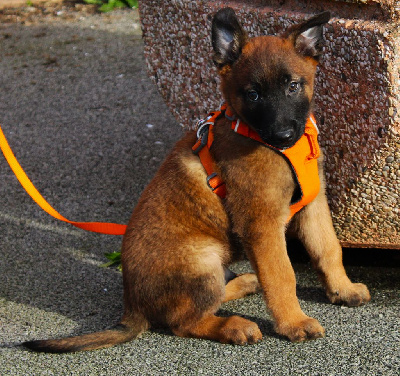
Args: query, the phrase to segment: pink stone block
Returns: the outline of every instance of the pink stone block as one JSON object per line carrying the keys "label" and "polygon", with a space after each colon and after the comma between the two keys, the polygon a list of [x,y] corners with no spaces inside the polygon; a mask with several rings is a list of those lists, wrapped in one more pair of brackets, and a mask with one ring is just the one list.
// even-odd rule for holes
{"label": "pink stone block", "polygon": [[328,197],[338,237],[344,246],[363,247],[400,248],[400,116],[399,112],[400,88],[400,40],[399,36],[400,0],[351,0],[344,2],[315,0],[291,1],[243,1],[172,0],[166,1],[147,0],[139,2],[148,71],[172,112],[183,126],[189,128],[193,126],[196,120],[217,107],[222,99],[219,92],[217,73],[211,59],[210,27],[212,14],[222,6],[231,6],[238,14],[250,36],[279,33],[295,22],[299,22],[318,12],[330,10],[333,17],[325,29],[326,47],[318,71],[316,84],[315,113],[321,130],[320,143],[324,150]]}

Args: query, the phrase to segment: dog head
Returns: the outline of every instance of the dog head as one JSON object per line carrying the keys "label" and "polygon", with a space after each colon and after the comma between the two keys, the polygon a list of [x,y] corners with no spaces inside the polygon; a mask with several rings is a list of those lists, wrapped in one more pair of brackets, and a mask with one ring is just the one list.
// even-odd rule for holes
{"label": "dog head", "polygon": [[248,39],[232,8],[224,8],[217,12],[213,19],[212,26],[212,43],[214,51],[214,61],[218,69],[222,80],[221,85],[222,91],[226,101],[239,118],[255,130],[265,142],[280,149],[293,146],[304,133],[306,121],[310,113],[313,100],[314,79],[319,56],[322,51],[322,26],[330,20],[329,12],[322,13],[301,24],[292,27],[280,37],[274,36],[262,36]]}

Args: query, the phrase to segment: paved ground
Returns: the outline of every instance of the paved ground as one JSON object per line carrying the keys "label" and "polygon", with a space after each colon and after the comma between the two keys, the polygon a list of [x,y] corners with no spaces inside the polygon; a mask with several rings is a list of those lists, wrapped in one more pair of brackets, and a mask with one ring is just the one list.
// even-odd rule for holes
{"label": "paved ground", "polygon": [[[74,334],[102,329],[117,322],[121,312],[122,275],[116,270],[99,268],[105,260],[104,253],[119,250],[121,238],[87,233],[57,222],[41,211],[23,191],[1,157],[0,162],[0,375],[326,375],[398,375],[400,367],[399,298],[399,251],[346,251],[346,266],[352,279],[368,284],[372,293],[372,302],[364,307],[352,309],[329,305],[308,263],[303,260],[301,249],[291,250],[298,281],[298,294],[304,311],[320,320],[327,330],[327,338],[308,343],[293,344],[275,335],[261,298],[257,295],[223,305],[221,314],[234,312],[257,320],[265,337],[259,345],[239,347],[198,340],[180,339],[162,331],[145,333],[141,339],[106,350],[64,355],[40,354],[31,353],[18,346],[21,341]],[[19,160],[37,187],[62,215],[74,220],[105,220],[126,223],[141,191],[181,132],[146,75],[141,43],[134,12],[125,11],[106,16],[86,15],[69,20],[46,18],[44,22],[0,24],[0,122]],[[249,269],[248,263],[236,265],[236,271]]]}

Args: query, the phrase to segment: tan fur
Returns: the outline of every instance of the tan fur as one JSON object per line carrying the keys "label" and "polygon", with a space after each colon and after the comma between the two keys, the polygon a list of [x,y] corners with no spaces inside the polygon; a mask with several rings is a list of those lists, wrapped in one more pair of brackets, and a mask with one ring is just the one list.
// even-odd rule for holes
{"label": "tan fur", "polygon": [[[295,186],[291,171],[286,161],[278,154],[232,132],[228,119],[222,118],[217,121],[212,151],[216,170],[226,183],[228,193],[225,201],[221,201],[205,184],[206,175],[197,157],[191,154],[190,148],[195,142],[194,133],[188,133],[177,145],[141,199],[130,223],[123,247],[123,266],[125,274],[125,292],[130,298],[131,308],[147,316],[151,324],[163,323],[171,327],[176,334],[236,343],[253,342],[262,337],[248,322],[218,318],[213,316],[221,302],[240,297],[255,291],[258,285],[253,277],[241,276],[229,282],[225,289],[220,267],[237,259],[242,248],[252,263],[268,306],[274,318],[277,332],[295,341],[323,336],[324,330],[317,320],[307,317],[302,311],[296,297],[296,280],[286,250],[285,234],[290,202]],[[318,198],[294,218],[291,229],[303,241],[327,289],[328,296],[332,302],[359,305],[371,299],[365,286],[351,283],[346,275],[341,260],[341,249],[334,233],[323,185]],[[235,65],[225,65],[220,70],[222,91],[229,104],[240,117],[243,104],[237,96],[230,95],[245,84],[250,70],[273,82],[275,72],[269,70],[271,63],[263,60],[265,56],[285,65],[292,73],[306,78],[305,93],[311,103],[317,61],[308,57],[301,57],[294,51],[292,42],[275,37],[260,37],[248,40],[242,51],[242,56]],[[162,288],[166,276],[175,274],[178,269],[179,273],[176,287]],[[177,311],[174,320],[163,321],[163,310]],[[180,306],[175,299],[174,290],[179,291],[179,298],[191,303]],[[243,326],[240,338],[226,334],[236,332],[239,324]],[[166,185],[167,176],[178,177],[173,185]],[[152,307],[144,307],[145,300],[152,298]],[[185,279],[185,289],[179,289],[180,278]],[[233,234],[240,239],[240,246],[231,238]],[[163,291],[158,300],[154,298],[159,290]],[[142,290],[144,282],[147,286],[145,295]],[[323,177],[322,162],[319,176]],[[242,340],[241,335],[248,336],[247,340]],[[204,305],[198,310],[199,301]],[[162,206],[169,205],[169,211]],[[154,238],[159,238],[157,245]]]}
{"label": "tan fur", "polygon": [[259,291],[260,287],[258,280],[256,275],[251,273],[247,273],[238,276],[232,280],[228,282],[225,288],[225,296],[223,302],[227,302],[235,299],[239,299],[247,295],[253,294]]}
{"label": "tan fur", "polygon": [[[315,60],[310,58],[300,58],[293,49],[293,45],[289,41],[273,36],[263,36],[250,39],[243,49],[241,59],[237,63],[234,70],[231,66],[226,66],[221,69],[220,74],[223,79],[222,81],[221,88],[225,98],[231,103],[237,114],[243,118],[241,110],[243,103],[237,100],[234,95],[241,84],[241,78],[251,75],[258,78],[258,80],[274,81],[274,76],[276,72],[270,70],[271,61],[279,65],[284,63],[291,72],[294,77],[304,76],[307,80],[306,91],[307,96],[311,102],[313,92],[315,71],[317,64]],[[259,51],[269,50],[268,55],[262,54]]]}
{"label": "tan fur", "polygon": [[[296,280],[286,249],[287,220],[292,196],[296,187],[290,167],[281,155],[257,142],[239,135],[231,130],[231,122],[223,116],[216,121],[214,139],[211,151],[216,170],[226,184],[227,196],[223,201],[206,185],[206,174],[199,158],[190,151],[196,140],[196,132],[188,132],[176,145],[142,195],[133,213],[123,240],[122,257],[124,296],[123,334],[114,330],[71,339],[33,342],[30,347],[42,351],[74,351],[104,347],[131,339],[150,327],[167,325],[176,335],[209,339],[226,343],[245,344],[260,341],[263,336],[255,323],[237,316],[219,318],[215,314],[223,302],[261,290],[274,320],[277,332],[293,341],[300,341],[322,337],[325,331],[317,320],[309,317],[301,310],[296,294]],[[317,198],[294,217],[288,230],[302,240],[326,288],[328,297],[334,303],[357,305],[367,302],[371,297],[365,285],[350,283],[342,264],[340,245],[335,235],[325,194],[321,159],[320,164],[321,190]],[[246,104],[237,93],[240,88],[247,88],[249,72],[273,84],[280,82],[274,67],[284,65],[294,76],[305,77],[304,92],[307,99],[311,104],[316,60],[296,53],[292,41],[275,37],[261,37],[248,40],[237,62],[220,67],[222,92],[230,105],[240,117]],[[255,273],[238,276],[225,285],[224,268],[245,255],[249,258]]]}

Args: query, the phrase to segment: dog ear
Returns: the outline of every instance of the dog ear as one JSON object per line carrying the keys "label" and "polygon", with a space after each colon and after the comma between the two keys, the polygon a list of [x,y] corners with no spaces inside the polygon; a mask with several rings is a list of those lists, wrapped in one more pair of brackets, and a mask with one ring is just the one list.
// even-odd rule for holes
{"label": "dog ear", "polygon": [[323,34],[322,29],[324,24],[328,22],[330,18],[330,12],[323,12],[311,18],[303,23],[290,28],[285,34],[288,39],[292,41],[297,52],[302,55],[311,57],[318,60],[322,52],[323,40]]}
{"label": "dog ear", "polygon": [[246,42],[247,38],[246,33],[239,22],[233,9],[231,8],[223,8],[216,13],[212,22],[212,44],[214,52],[213,60],[217,67],[220,68],[227,64],[231,64],[235,62],[241,54],[242,48]]}

